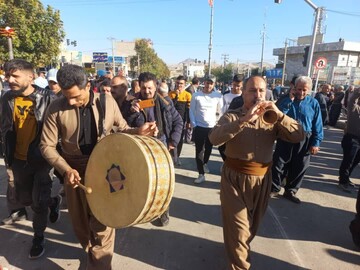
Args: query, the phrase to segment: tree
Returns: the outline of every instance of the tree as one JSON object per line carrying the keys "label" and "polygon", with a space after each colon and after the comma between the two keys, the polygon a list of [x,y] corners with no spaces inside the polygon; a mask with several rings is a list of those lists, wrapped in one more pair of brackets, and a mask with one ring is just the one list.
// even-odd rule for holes
{"label": "tree", "polygon": [[235,68],[233,64],[231,63],[224,67],[226,68],[220,67],[212,68],[212,72],[211,72],[217,79],[217,81],[222,82],[228,83],[228,82],[232,81],[232,80],[234,73]]}
{"label": "tree", "polygon": [[[63,23],[60,18],[60,12],[47,5],[46,10],[40,0],[0,0],[0,27],[4,27],[8,26],[14,29],[16,34],[13,40],[13,49],[15,58],[23,58],[37,66],[45,66],[54,63],[60,53],[60,45],[66,35],[63,29]],[[7,39],[4,37],[0,37],[0,62],[4,62],[9,59],[8,52]]]}
{"label": "tree", "polygon": [[[170,72],[167,66],[164,61],[160,58],[158,56],[155,52],[153,48],[151,48],[150,43],[152,41],[145,39],[138,39],[135,43],[136,56],[133,56],[130,60],[130,66],[133,71],[137,68],[138,74],[141,72],[150,72],[154,74],[159,78],[167,78],[170,76]],[[138,67],[138,61],[140,65]]]}

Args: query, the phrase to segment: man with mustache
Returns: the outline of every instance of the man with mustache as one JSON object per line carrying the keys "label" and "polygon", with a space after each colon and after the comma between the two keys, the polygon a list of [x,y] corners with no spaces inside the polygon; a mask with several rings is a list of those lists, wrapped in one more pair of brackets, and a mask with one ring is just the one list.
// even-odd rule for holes
{"label": "man with mustache", "polygon": [[[81,245],[87,254],[87,270],[110,270],[114,246],[115,230],[101,223],[91,212],[84,191],[76,188],[79,183],[83,183],[88,160],[95,146],[100,139],[110,134],[113,130],[124,133],[153,136],[157,134],[158,130],[155,122],[146,123],[138,128],[130,128],[124,119],[114,99],[110,95],[94,93],[83,68],[76,65],[66,65],[57,72],[57,79],[64,95],[50,104],[44,123],[40,146],[41,152],[45,158],[64,178],[67,204],[74,231]],[[61,139],[62,150],[61,155],[57,150],[58,138]]]}
{"label": "man with mustache", "polygon": [[[266,82],[261,76],[253,76],[244,81],[242,94],[245,105],[235,110],[228,110],[219,120],[210,133],[209,138],[212,144],[217,145],[226,144],[225,154],[226,158],[222,171],[220,196],[223,221],[224,244],[229,258],[229,269],[250,269],[249,251],[251,242],[255,236],[268,204],[271,185],[271,164],[274,141],[278,138],[291,142],[299,142],[305,137],[301,125],[280,111],[273,102],[265,101],[266,91]],[[272,109],[278,118],[274,124],[267,124],[260,118],[266,109]]]}
{"label": "man with mustache", "polygon": [[10,90],[4,94],[1,100],[1,134],[4,148],[5,162],[8,169],[10,182],[13,176],[15,188],[11,188],[11,181],[7,192],[9,209],[11,214],[3,223],[9,224],[27,217],[25,206],[31,206],[33,213],[33,223],[34,235],[32,247],[29,254],[29,259],[36,259],[43,255],[44,251],[44,232],[47,226],[48,208],[51,210],[49,218],[51,222],[56,222],[59,217],[59,207],[61,203],[61,195],[51,199],[52,180],[50,176],[51,167],[42,156],[40,152],[39,145],[45,112],[48,106],[54,97],[51,91],[44,89],[32,84],[34,77],[32,64],[22,59],[15,59],[5,63],[5,77],[9,84]]}

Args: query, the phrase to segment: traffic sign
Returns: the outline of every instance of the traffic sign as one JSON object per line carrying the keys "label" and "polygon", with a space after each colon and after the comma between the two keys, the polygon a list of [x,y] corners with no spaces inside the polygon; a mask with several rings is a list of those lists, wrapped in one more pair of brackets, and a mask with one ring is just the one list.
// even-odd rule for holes
{"label": "traffic sign", "polygon": [[326,68],[327,64],[327,59],[324,57],[319,57],[315,62],[315,67],[318,69],[322,69]]}

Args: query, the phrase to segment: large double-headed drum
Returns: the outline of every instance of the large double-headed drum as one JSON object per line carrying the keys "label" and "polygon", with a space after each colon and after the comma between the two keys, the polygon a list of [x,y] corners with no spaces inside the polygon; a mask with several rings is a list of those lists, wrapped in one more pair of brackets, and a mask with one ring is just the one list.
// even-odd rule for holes
{"label": "large double-headed drum", "polygon": [[86,195],[91,211],[98,220],[105,225],[115,228],[121,228],[141,223],[149,222],[160,216],[169,206],[174,191],[175,179],[174,169],[172,159],[167,149],[162,142],[151,137],[117,133],[108,136],[98,142],[93,151],[88,162],[85,175],[85,185],[92,188],[92,193]]}

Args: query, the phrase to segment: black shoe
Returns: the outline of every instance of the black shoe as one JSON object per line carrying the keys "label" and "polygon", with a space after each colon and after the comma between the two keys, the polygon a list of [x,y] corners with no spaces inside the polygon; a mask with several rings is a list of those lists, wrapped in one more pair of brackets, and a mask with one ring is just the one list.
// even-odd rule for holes
{"label": "black shoe", "polygon": [[161,226],[167,226],[169,223],[169,211],[167,210],[160,216],[159,220],[160,219]]}
{"label": "black shoe", "polygon": [[54,202],[52,206],[48,207],[50,208],[49,221],[52,223],[54,223],[58,221],[60,217],[60,206],[62,201],[62,197],[59,195],[57,195],[57,196],[53,198]]}
{"label": "black shoe", "polygon": [[293,191],[285,191],[283,195],[283,197],[295,203],[300,204],[301,202],[301,200],[297,197]]}
{"label": "black shoe", "polygon": [[45,251],[44,246],[45,241],[44,237],[34,237],[32,242],[33,242],[29,255],[29,259],[36,259],[40,257],[44,254]]}
{"label": "black shoe", "polygon": [[2,224],[6,225],[10,225],[18,221],[26,220],[27,218],[27,213],[25,208],[23,208],[16,210],[12,211],[12,213],[6,218],[2,220]]}
{"label": "black shoe", "polygon": [[338,185],[339,189],[340,189],[345,192],[350,193],[351,193],[350,187],[349,183],[339,183]]}
{"label": "black shoe", "polygon": [[356,188],[356,184],[349,180],[347,184],[351,187]]}

